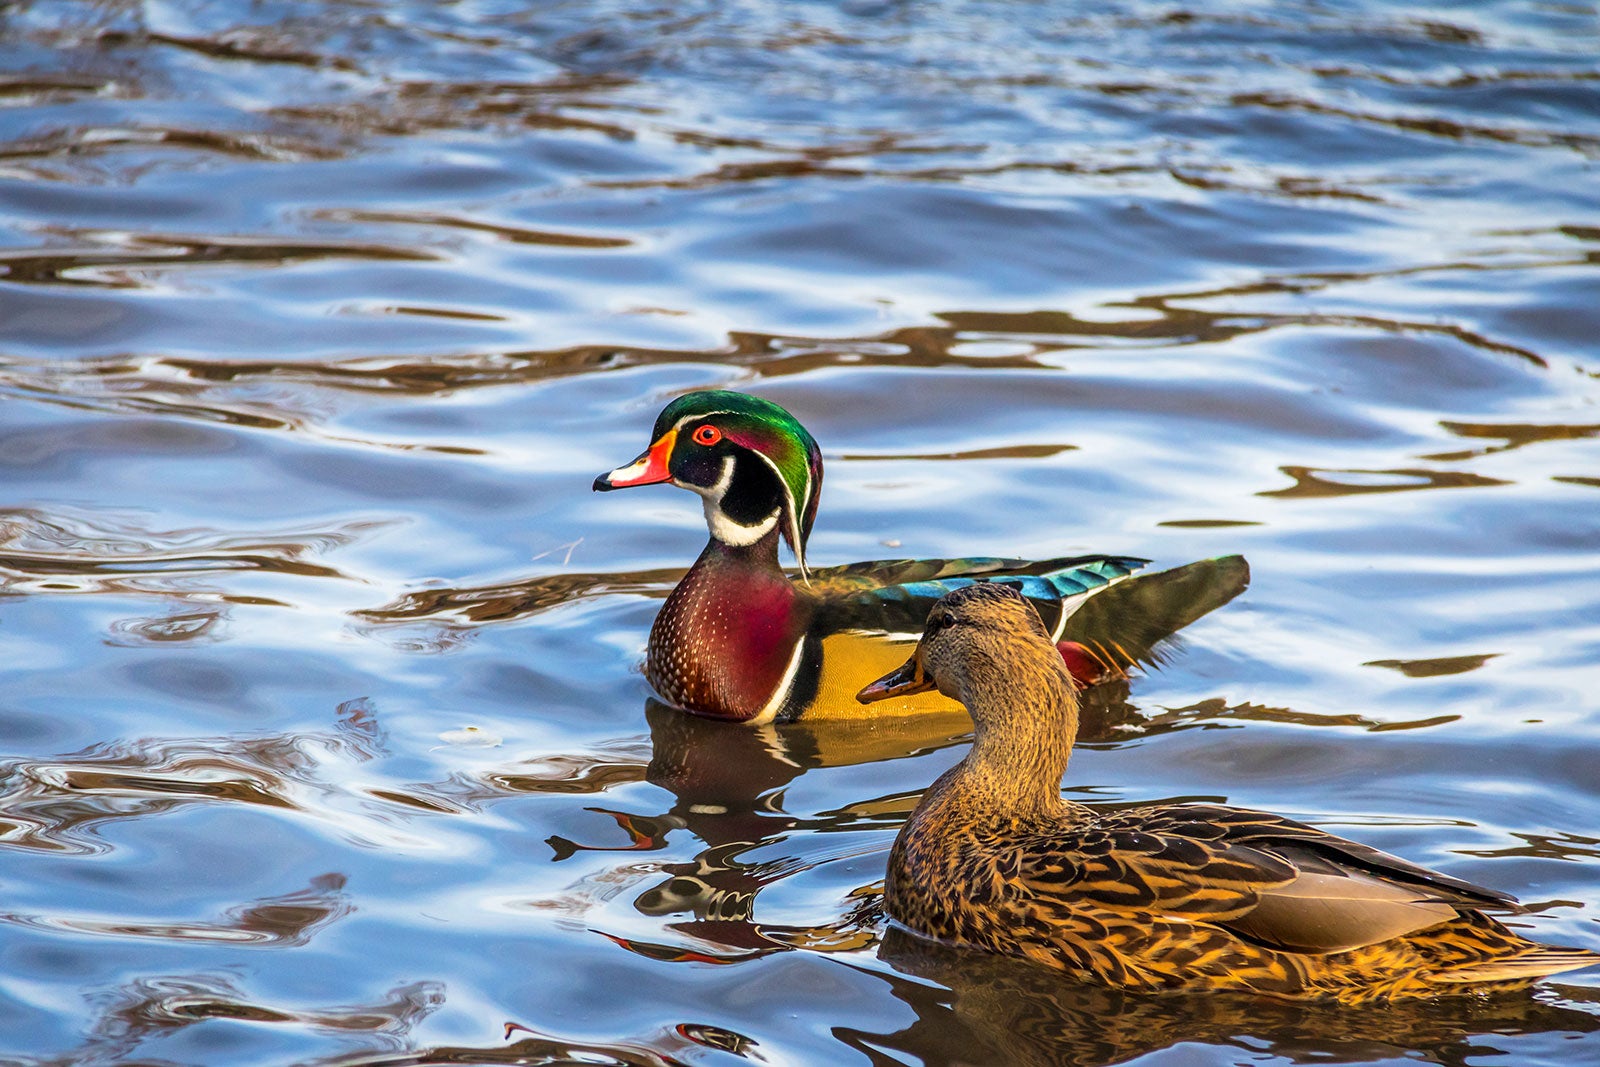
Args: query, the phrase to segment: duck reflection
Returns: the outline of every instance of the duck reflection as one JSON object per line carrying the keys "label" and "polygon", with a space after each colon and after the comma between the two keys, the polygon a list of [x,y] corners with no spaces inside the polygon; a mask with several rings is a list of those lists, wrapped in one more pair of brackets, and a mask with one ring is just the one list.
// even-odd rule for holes
{"label": "duck reflection", "polygon": [[[897,825],[915,798],[892,798],[888,805],[856,805],[811,817],[790,813],[783,805],[784,790],[807,771],[903,758],[956,744],[968,736],[971,722],[961,714],[908,717],[898,721],[831,722],[818,729],[801,723],[755,727],[695,717],[651,699],[644,708],[653,746],[644,778],[672,794],[673,805],[660,815],[643,816],[607,811],[631,836],[630,850],[655,841],[672,829],[686,829],[704,846],[689,860],[660,864],[659,877],[633,898],[635,910],[652,917],[680,917],[665,928],[694,940],[691,948],[605,934],[623,947],[654,959],[728,962],[797,947],[832,951],[870,946],[877,932],[851,909],[837,921],[817,927],[765,924],[753,920],[756,897],[764,888],[824,861],[791,853],[753,859],[752,854],[781,844],[798,830],[812,833]],[[573,843],[551,841],[559,854]]]}
{"label": "duck reflection", "polygon": [[[757,859],[799,832],[814,844],[818,834],[882,829],[881,850],[918,800],[917,792],[859,800],[816,815],[797,815],[784,808],[784,790],[808,771],[885,762],[956,746],[970,739],[971,720],[964,712],[854,720],[752,726],[697,717],[651,698],[646,701],[645,718],[650,727],[651,754],[641,777],[673,795],[669,810],[648,814],[591,808],[615,820],[629,837],[626,845],[583,844],[561,836],[548,839],[558,861],[581,851],[655,851],[666,847],[668,834],[684,829],[704,845],[691,860],[659,864],[660,877],[633,898],[639,913],[660,918],[676,917],[665,929],[694,939],[694,948],[604,934],[621,946],[654,959],[720,963],[800,947],[826,952],[869,947],[877,939],[879,885],[860,886],[837,921],[811,928],[755,922],[755,899],[765,887],[840,856],[811,859],[788,852]],[[1129,699],[1127,683],[1098,685],[1084,694],[1084,742],[1108,744],[1139,734],[1189,728],[1195,716],[1175,713],[1152,723]]]}
{"label": "duck reflection", "polygon": [[[1282,1002],[1239,994],[1145,995],[1074,981],[1059,972],[1022,960],[957,949],[891,926],[880,943],[879,958],[897,973],[886,976],[895,995],[917,1014],[913,1024],[888,1034],[836,1027],[834,1036],[878,1063],[890,1049],[922,1063],[998,1063],[1063,1067],[1102,1067],[1190,1042],[1233,1048],[1248,1058],[1274,1056],[1291,1063],[1365,1062],[1390,1059],[1455,1064],[1498,1051],[1484,1041],[1490,1035],[1588,1033],[1600,1030],[1600,994],[1575,987],[1551,987],[1534,994],[1514,993],[1387,1004],[1381,1009],[1353,1009],[1331,1004]],[[1554,1003],[1556,989],[1567,994],[1571,1006]]]}

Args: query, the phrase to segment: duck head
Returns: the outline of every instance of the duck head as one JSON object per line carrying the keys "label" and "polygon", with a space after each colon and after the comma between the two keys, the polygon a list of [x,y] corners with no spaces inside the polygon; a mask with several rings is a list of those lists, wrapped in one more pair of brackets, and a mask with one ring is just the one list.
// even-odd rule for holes
{"label": "duck head", "polygon": [[915,650],[904,665],[864,687],[856,696],[863,703],[936,689],[966,706],[980,725],[989,707],[1008,703],[1004,695],[1017,689],[1074,690],[1071,679],[1037,612],[1012,585],[995,582],[984,582],[952,591],[934,604]]}
{"label": "duck head", "polygon": [[711,536],[727,545],[752,545],[777,528],[794,553],[802,575],[806,576],[805,547],[817,509],[823,472],[820,449],[813,438],[787,410],[769,401],[737,392],[716,390],[691,392],[669,403],[656,418],[650,447],[632,462],[595,478],[593,490],[602,491],[668,482],[701,495]]}

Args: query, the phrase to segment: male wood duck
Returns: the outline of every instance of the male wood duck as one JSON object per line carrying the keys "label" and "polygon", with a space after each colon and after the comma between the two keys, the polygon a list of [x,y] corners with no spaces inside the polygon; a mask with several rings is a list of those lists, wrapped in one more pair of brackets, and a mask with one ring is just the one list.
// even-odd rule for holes
{"label": "male wood duck", "polygon": [[[698,559],[668,597],[652,627],[644,673],[665,700],[702,715],[753,723],[861,716],[862,708],[852,699],[861,684],[904,659],[934,599],[973,583],[999,582],[1018,589],[1052,624],[1052,635],[1061,656],[1081,685],[1122,677],[1134,664],[1159,662],[1162,642],[1190,622],[1236,596],[1248,583],[1248,567],[1240,556],[1208,560],[1120,584],[1147,560],[1099,555],[1034,561],[988,558],[872,561],[824,569],[810,569],[805,548],[818,507],[823,471],[820,450],[810,433],[783,407],[761,398],[729,391],[697,391],[675,399],[657,416],[649,448],[630,463],[594,479],[597,492],[667,482],[701,495],[711,538]],[[958,709],[937,692],[900,698],[877,710],[884,714]],[[779,565],[780,537],[794,553],[799,576],[791,577]]]}
{"label": "male wood duck", "polygon": [[890,916],[925,936],[1036,961],[1132,990],[1237,990],[1288,998],[1328,997],[1347,1003],[1523,986],[1541,976],[1600,964],[1600,953],[1530,943],[1484,913],[1520,910],[1513,899],[1276,815],[1215,805],[1186,804],[1103,811],[1064,801],[1058,790],[1079,725],[1076,690],[1038,615],[1013,589],[991,584],[957,590],[937,601],[909,662],[860,691],[863,702],[934,688],[966,705],[976,726],[971,751],[925,793],[895,841],[888,867],[885,904]]}

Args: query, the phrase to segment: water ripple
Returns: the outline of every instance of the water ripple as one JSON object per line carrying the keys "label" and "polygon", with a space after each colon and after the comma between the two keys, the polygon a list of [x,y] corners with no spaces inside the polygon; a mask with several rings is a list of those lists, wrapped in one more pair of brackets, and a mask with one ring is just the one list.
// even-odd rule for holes
{"label": "water ripple", "polygon": [[406,831],[405,824],[414,819],[459,811],[455,806],[428,799],[425,788],[401,800],[393,783],[375,784],[358,769],[384,752],[384,740],[372,707],[359,699],[340,706],[336,731],[319,734],[273,734],[251,737],[203,737],[105,742],[68,756],[52,759],[13,759],[0,764],[0,846],[66,854],[103,854],[111,848],[100,839],[104,824],[114,820],[142,818],[168,812],[187,804],[222,802],[268,809],[320,824],[337,836],[367,844],[385,843],[432,849],[448,846],[443,833],[424,838]]}
{"label": "water ripple", "polygon": [[26,1062],[43,1067],[55,1064],[107,1065],[126,1062],[148,1041],[170,1037],[215,1019],[304,1029],[334,1034],[364,1034],[390,1048],[399,1047],[406,1035],[444,1003],[444,985],[428,980],[396,986],[377,1002],[313,1009],[268,1004],[246,992],[235,975],[212,973],[161,975],[139,978],[95,996],[99,1015],[83,1044],[61,1059],[31,1059]]}
{"label": "water ripple", "polygon": [[[350,522],[333,529],[287,531],[269,534],[232,534],[202,528],[152,529],[147,516],[59,509],[0,509],[0,593],[165,593],[183,597],[210,594],[240,602],[261,602],[259,598],[230,597],[215,584],[213,576],[241,571],[352,581],[358,580],[316,558],[353,543],[385,524],[372,521]],[[200,630],[204,629],[203,617],[189,619]],[[180,636],[183,630],[166,630],[169,636]]]}
{"label": "water ripple", "polygon": [[0,279],[17,283],[136,288],[152,285],[152,277],[175,268],[220,265],[283,265],[299,262],[331,259],[425,262],[438,258],[422,250],[346,241],[289,241],[273,238],[111,233],[79,230],[54,235],[83,241],[79,246],[54,246],[37,250],[0,250]]}
{"label": "water ripple", "polygon": [[0,911],[0,921],[34,929],[128,938],[260,946],[294,946],[307,944],[317,932],[349,914],[354,908],[344,890],[346,878],[338,873],[316,877],[306,889],[262,899],[231,909],[220,920],[183,922],[172,920],[148,921],[67,914],[58,911],[47,915]]}

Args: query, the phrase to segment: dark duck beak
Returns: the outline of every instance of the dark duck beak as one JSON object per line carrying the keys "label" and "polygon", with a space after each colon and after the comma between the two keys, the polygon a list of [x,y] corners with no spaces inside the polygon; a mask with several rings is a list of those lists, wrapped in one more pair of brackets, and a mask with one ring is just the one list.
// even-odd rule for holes
{"label": "dark duck beak", "polygon": [[903,665],[864,687],[855,695],[859,703],[866,704],[896,696],[915,694],[933,690],[936,686],[934,680],[923,670],[920,646]]}

